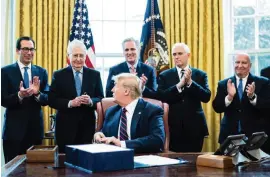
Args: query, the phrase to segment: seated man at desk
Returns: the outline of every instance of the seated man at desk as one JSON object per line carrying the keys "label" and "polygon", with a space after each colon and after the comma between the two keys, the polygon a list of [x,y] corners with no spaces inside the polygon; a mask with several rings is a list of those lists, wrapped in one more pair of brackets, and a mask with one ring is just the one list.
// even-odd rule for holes
{"label": "seated man at desk", "polygon": [[164,127],[163,118],[163,110],[162,108],[145,101],[140,98],[142,93],[140,86],[140,79],[136,76],[132,74],[128,73],[123,73],[114,77],[115,85],[112,90],[115,101],[118,105],[113,106],[107,109],[103,126],[101,132],[95,133],[94,137],[94,141],[98,143],[102,143],[111,144],[122,147],[134,149],[135,153],[144,153],[149,152],[153,153],[162,151],[165,139]]}

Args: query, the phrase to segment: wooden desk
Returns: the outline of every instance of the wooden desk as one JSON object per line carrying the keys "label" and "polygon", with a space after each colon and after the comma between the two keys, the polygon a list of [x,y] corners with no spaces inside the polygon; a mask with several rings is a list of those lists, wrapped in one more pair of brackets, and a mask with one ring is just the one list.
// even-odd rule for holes
{"label": "wooden desk", "polygon": [[229,169],[220,169],[204,167],[196,166],[195,163],[197,157],[200,153],[162,153],[161,155],[167,157],[175,158],[180,157],[189,161],[191,163],[179,165],[165,166],[146,168],[122,171],[112,172],[108,172],[89,174],[79,170],[68,167],[64,168],[56,169],[51,168],[54,164],[44,163],[25,163],[25,155],[18,156],[9,163],[5,165],[2,169],[2,176],[17,176],[15,177],[24,176],[28,176],[43,177],[48,176],[52,177],[57,176],[57,177],[64,176],[75,177],[90,176],[104,177],[106,176],[123,177],[164,177],[168,176],[173,177],[179,176],[183,177],[188,176],[188,177],[199,176],[216,176],[214,177],[223,176],[242,176],[246,177],[255,176],[270,176],[270,160],[266,162],[259,164],[251,164],[243,166],[236,167]]}

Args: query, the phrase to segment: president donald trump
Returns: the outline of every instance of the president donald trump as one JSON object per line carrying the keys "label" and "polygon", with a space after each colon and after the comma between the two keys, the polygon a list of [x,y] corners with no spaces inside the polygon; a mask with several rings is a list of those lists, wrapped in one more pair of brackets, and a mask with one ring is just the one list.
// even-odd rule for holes
{"label": "president donald trump", "polygon": [[140,79],[133,74],[127,73],[123,73],[114,77],[115,85],[112,90],[115,101],[118,105],[113,106],[107,109],[105,116],[105,120],[101,132],[95,133],[94,138],[95,142],[100,143],[112,144],[121,147],[134,149],[135,153],[156,152],[161,152],[163,149],[164,141],[165,137],[163,119],[163,110],[162,108],[145,101],[140,97],[142,93],[140,86]]}

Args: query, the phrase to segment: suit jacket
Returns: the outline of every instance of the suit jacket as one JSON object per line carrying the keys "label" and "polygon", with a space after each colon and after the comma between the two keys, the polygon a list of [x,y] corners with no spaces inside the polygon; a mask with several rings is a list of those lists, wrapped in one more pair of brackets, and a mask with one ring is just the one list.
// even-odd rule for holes
{"label": "suit jacket", "polygon": [[38,76],[40,80],[40,98],[38,102],[34,96],[29,97],[24,99],[20,102],[18,95],[20,83],[23,79],[18,63],[16,63],[6,66],[1,69],[1,105],[6,108],[5,115],[3,130],[3,134],[2,138],[5,140],[20,141],[24,139],[26,134],[31,134],[31,137],[27,138],[34,140],[40,140],[44,137],[43,114],[40,106],[46,106],[48,103],[48,98],[47,93],[49,89],[47,82],[48,78],[47,71],[39,66],[33,65],[32,64],[31,69],[32,77]]}
{"label": "suit jacket", "polygon": [[[126,140],[126,147],[134,149],[136,153],[157,152],[161,152],[163,148],[165,140],[164,126],[163,121],[163,109],[157,106],[143,100],[144,99],[139,99],[133,114],[130,131],[131,131],[131,140]],[[108,137],[113,136],[118,137],[118,131],[120,120],[121,110],[121,106],[117,105],[107,108],[105,115],[105,119],[102,130],[103,134]]]}
{"label": "suit jacket", "polygon": [[178,73],[176,67],[168,70],[164,71],[159,75],[158,88],[158,92],[154,93],[146,89],[145,93],[147,97],[154,98],[160,100],[169,104],[169,118],[170,134],[184,134],[190,137],[195,138],[201,138],[209,134],[205,117],[201,104],[201,102],[207,103],[210,99],[211,93],[208,86],[208,81],[206,73],[198,69],[191,68],[192,72],[192,78],[193,82],[188,89],[186,85],[180,94],[176,86],[176,84],[180,81]]}
{"label": "suit jacket", "polygon": [[261,76],[268,77],[266,78],[270,79],[270,66],[267,67],[262,69],[261,72]]}
{"label": "suit jacket", "polygon": [[68,108],[69,101],[77,97],[75,82],[73,71],[71,66],[62,69],[54,72],[49,94],[49,104],[52,108],[57,109],[56,120],[55,134],[57,142],[61,144],[70,140],[74,140],[78,131],[78,123],[84,121],[84,124],[89,126],[86,133],[92,138],[95,130],[95,114],[96,104],[104,97],[100,74],[98,71],[84,67],[83,68],[82,87],[81,94],[87,93],[92,100],[93,106],[89,106],[83,105],[79,107],[73,108]]}
{"label": "suit jacket", "polygon": [[255,106],[252,105],[248,99],[246,91],[244,91],[241,102],[237,91],[231,104],[227,108],[225,105],[225,98],[228,94],[227,89],[227,85],[228,79],[231,79],[237,89],[236,77],[234,76],[221,81],[218,83],[217,94],[213,101],[212,105],[214,109],[217,113],[224,113],[224,117],[221,121],[221,125],[219,139],[219,143],[221,143],[230,135],[239,134],[238,129],[238,123],[240,119],[241,133],[245,133],[248,137],[254,132],[263,131],[262,126],[261,111],[270,105],[265,103],[268,101],[269,103],[269,82],[266,78],[260,77],[255,76],[251,74],[249,74],[246,85],[255,82],[255,93],[257,96],[257,102]]}
{"label": "suit jacket", "polygon": [[[141,77],[143,73],[148,79],[148,80],[145,86],[149,88],[149,89],[156,90],[157,86],[156,80],[156,76],[155,72],[153,68],[139,61],[136,70],[138,78],[139,77]],[[112,91],[111,91],[114,86],[114,82],[112,79],[112,77],[121,73],[128,73],[130,72],[128,66],[126,62],[124,62],[112,67],[111,67],[109,71],[109,75],[107,80],[106,91],[106,97],[112,97]]]}

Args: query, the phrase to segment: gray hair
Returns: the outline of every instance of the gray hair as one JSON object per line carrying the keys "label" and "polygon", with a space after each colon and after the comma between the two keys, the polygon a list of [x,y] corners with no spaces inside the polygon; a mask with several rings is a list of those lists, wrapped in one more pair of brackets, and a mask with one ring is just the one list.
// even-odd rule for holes
{"label": "gray hair", "polygon": [[122,73],[113,77],[113,81],[114,79],[115,83],[117,83],[122,80],[124,80],[122,87],[130,89],[131,97],[131,98],[136,99],[142,95],[141,82],[138,76],[135,75],[130,73]]}
{"label": "gray hair", "polygon": [[140,44],[138,40],[136,40],[132,37],[131,37],[124,39],[122,43],[122,47],[124,51],[125,43],[131,41],[135,43],[137,51],[139,52],[140,48]]}
{"label": "gray hair", "polygon": [[184,43],[176,43],[172,46],[172,50],[177,47],[183,47],[183,49],[184,49],[186,53],[190,53],[190,50],[188,46]]}
{"label": "gray hair", "polygon": [[82,41],[75,39],[69,43],[67,48],[67,52],[69,56],[72,54],[72,50],[77,47],[82,49],[85,53],[85,55],[87,50],[86,47]]}

